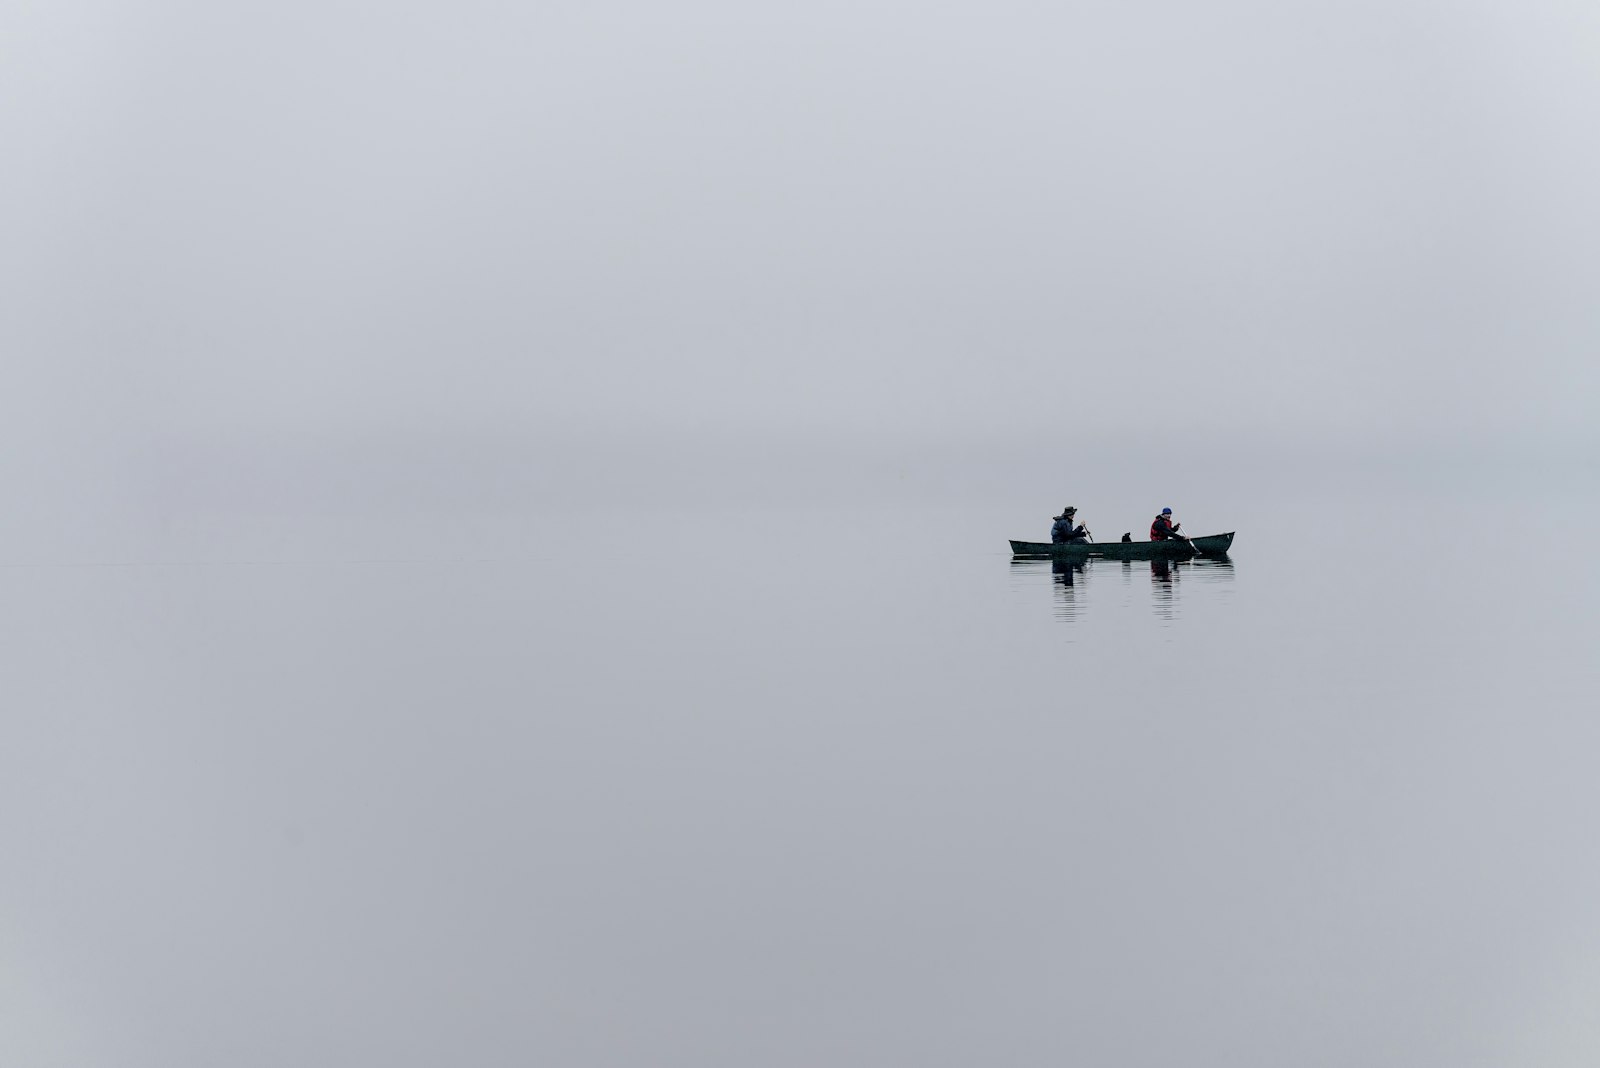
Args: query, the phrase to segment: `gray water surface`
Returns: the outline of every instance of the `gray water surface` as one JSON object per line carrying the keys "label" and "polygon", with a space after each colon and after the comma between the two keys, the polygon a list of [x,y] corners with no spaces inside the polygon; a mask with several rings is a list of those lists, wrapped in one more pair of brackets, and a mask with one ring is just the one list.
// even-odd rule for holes
{"label": "gray water surface", "polygon": [[[1029,1065],[1576,1064],[1596,1037],[1587,1009],[1600,985],[1600,865],[1592,841],[1597,570],[1585,555],[1499,551],[1474,538],[1366,539],[1287,500],[1247,512],[1186,515],[1196,533],[1238,529],[1232,559],[1171,565],[1091,560],[1081,570],[1010,560],[1006,538],[1044,536],[1049,506],[1030,530],[985,507],[594,511],[549,516],[520,552],[476,558],[167,561],[0,570],[0,627],[10,708],[4,770],[4,993],[44,1064]],[[1365,511],[1377,530],[1431,522],[1399,498]],[[1554,501],[1526,505],[1530,529],[1562,521]]]}

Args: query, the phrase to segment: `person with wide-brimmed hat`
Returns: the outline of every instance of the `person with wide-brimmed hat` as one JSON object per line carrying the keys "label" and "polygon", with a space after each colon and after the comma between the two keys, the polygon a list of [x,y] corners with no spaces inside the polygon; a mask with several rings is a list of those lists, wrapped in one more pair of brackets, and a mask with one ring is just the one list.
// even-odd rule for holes
{"label": "person with wide-brimmed hat", "polygon": [[1051,532],[1052,542],[1057,543],[1083,542],[1089,540],[1086,525],[1075,524],[1076,507],[1068,505],[1061,514],[1055,517]]}

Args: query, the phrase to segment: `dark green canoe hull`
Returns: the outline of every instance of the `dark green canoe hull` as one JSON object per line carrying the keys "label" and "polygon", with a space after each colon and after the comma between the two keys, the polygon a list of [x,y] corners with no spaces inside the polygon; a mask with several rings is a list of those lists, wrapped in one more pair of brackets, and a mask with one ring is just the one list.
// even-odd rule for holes
{"label": "dark green canoe hull", "polygon": [[1011,540],[1013,556],[1046,558],[1059,557],[1079,558],[1098,557],[1114,559],[1187,559],[1196,555],[1207,556],[1221,556],[1227,554],[1234,538],[1234,531],[1223,534],[1195,538],[1191,540],[1145,541],[1099,543],[1036,543]]}

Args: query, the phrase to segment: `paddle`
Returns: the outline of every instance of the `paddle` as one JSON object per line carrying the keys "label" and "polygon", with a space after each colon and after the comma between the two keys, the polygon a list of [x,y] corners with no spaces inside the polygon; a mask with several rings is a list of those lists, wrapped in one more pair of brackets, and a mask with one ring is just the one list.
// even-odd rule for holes
{"label": "paddle", "polygon": [[1189,536],[1178,533],[1181,528],[1181,523],[1172,525],[1171,537],[1183,541],[1193,556],[1200,556],[1200,552],[1195,546],[1192,539]]}
{"label": "paddle", "polygon": [[1181,523],[1177,524],[1171,524],[1169,528],[1169,540],[1184,542],[1192,556],[1196,556],[1200,555],[1200,551],[1195,546],[1192,539],[1188,536],[1180,533]]}

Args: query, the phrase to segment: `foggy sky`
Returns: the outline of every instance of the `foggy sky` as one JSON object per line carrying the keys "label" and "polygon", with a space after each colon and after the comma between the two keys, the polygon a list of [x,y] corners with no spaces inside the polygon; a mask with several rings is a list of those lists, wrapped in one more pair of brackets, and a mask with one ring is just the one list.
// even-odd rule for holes
{"label": "foggy sky", "polygon": [[49,441],[69,453],[232,433],[269,443],[301,434],[497,433],[1000,437],[1058,427],[1067,407],[1075,433],[1126,434],[1160,421],[1175,433],[1500,435],[1586,433],[1596,281],[1600,16],[1584,4],[1135,5],[817,3],[784,7],[695,4],[60,4],[14,7],[6,14],[0,113],[9,151],[4,179],[8,452]]}

